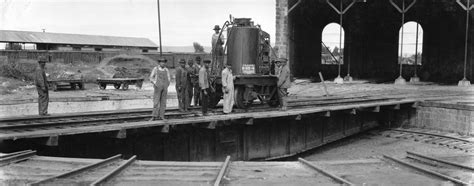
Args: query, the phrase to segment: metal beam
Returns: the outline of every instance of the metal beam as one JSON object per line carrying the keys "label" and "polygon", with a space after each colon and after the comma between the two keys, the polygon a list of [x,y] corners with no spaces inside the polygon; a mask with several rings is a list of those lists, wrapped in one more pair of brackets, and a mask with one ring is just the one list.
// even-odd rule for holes
{"label": "metal beam", "polygon": [[72,170],[61,174],[44,179],[30,184],[32,186],[40,185],[40,184],[56,179],[60,178],[64,178],[75,174],[78,174],[91,169],[96,168],[105,164],[107,164],[113,161],[119,160],[121,156],[121,154],[119,154],[101,161]]}
{"label": "metal beam", "polygon": [[390,156],[384,155],[383,156],[383,157],[391,160],[402,165],[406,166],[419,171],[426,173],[439,178],[451,181],[455,183],[465,185],[469,185],[469,183],[463,181],[446,175],[423,168],[419,166],[414,165],[403,161],[399,159]]}
{"label": "metal beam", "polygon": [[110,180],[114,176],[118,174],[130,165],[136,160],[136,154],[129,159],[123,163],[118,167],[114,169],[110,172],[97,180],[90,184],[92,186],[101,185]]}
{"label": "metal beam", "polygon": [[35,155],[36,155],[36,151],[24,151],[26,152],[14,155],[1,159],[0,160],[0,166],[9,165],[7,164],[15,163],[21,161],[26,160],[30,158]]}
{"label": "metal beam", "polygon": [[302,158],[298,158],[298,161],[303,164],[329,177],[330,177],[335,180],[344,185],[354,185],[354,184],[338,176],[327,171],[306,160]]}

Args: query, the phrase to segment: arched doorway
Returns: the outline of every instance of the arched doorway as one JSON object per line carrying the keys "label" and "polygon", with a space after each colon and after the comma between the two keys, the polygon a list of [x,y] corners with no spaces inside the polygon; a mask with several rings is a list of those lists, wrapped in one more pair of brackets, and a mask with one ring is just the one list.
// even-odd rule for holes
{"label": "arched doorway", "polygon": [[418,65],[418,66],[422,65],[423,37],[423,30],[420,24],[416,22],[410,21],[403,25],[403,32],[401,27],[399,31],[398,56],[399,60],[398,61],[399,65],[401,63],[404,65]]}
{"label": "arched doorway", "polygon": [[338,61],[339,62],[344,65],[343,54],[344,48],[345,34],[344,29],[337,23],[330,23],[324,27],[322,34],[321,53],[321,64],[326,65],[338,65]]}

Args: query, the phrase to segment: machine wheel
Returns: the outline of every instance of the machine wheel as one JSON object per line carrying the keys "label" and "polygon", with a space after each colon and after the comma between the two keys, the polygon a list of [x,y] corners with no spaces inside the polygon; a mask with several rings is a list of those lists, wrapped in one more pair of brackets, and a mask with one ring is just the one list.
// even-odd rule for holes
{"label": "machine wheel", "polygon": [[124,83],[122,86],[123,91],[124,90],[128,90],[129,86],[127,83]]}
{"label": "machine wheel", "polygon": [[82,83],[78,83],[77,85],[80,90],[84,90],[84,84]]}
{"label": "machine wheel", "polygon": [[235,87],[235,103],[237,107],[243,109],[247,109],[253,102],[253,100],[245,100],[245,87],[238,86],[240,87]]}
{"label": "machine wheel", "polygon": [[70,85],[72,90],[75,90],[77,88],[75,83],[71,83]]}
{"label": "machine wheel", "polygon": [[104,83],[100,83],[99,86],[99,88],[103,90],[106,89],[107,84]]}
{"label": "machine wheel", "polygon": [[119,83],[115,84],[114,85],[115,90],[116,89],[120,89],[121,84]]}

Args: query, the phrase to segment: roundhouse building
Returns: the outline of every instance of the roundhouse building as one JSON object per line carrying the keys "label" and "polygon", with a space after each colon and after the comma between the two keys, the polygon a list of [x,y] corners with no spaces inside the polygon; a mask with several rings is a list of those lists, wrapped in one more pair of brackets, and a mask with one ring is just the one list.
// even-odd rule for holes
{"label": "roundhouse building", "polygon": [[37,32],[4,30],[0,30],[0,43],[5,43],[5,49],[10,50],[20,50],[25,49],[26,44],[27,45],[33,46],[29,49],[44,50],[73,51],[125,51],[148,52],[156,52],[159,47],[148,38],[128,37],[105,36],[95,35],[70,34],[60,33]]}

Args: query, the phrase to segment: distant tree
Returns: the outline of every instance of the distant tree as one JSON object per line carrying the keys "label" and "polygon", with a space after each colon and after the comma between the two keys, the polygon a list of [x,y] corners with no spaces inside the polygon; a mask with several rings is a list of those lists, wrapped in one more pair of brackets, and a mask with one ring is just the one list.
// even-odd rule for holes
{"label": "distant tree", "polygon": [[193,45],[195,52],[196,53],[204,53],[204,47],[200,44],[198,42],[194,42]]}
{"label": "distant tree", "polygon": [[335,56],[337,56],[341,53],[339,53],[339,48],[336,46],[333,50],[332,54]]}

